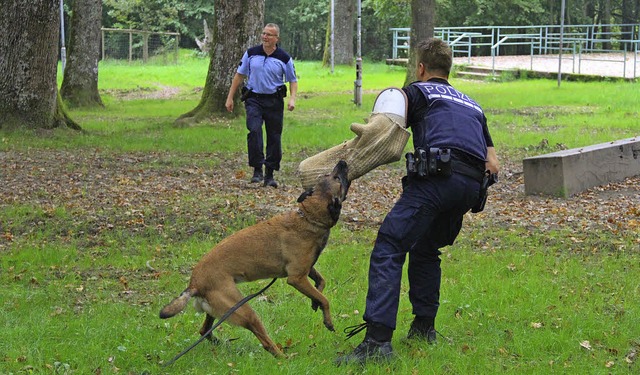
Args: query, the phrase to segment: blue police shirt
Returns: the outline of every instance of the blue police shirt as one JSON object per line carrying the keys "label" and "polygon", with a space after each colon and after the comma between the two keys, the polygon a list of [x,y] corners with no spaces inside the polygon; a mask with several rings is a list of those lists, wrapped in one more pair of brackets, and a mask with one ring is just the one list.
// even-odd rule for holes
{"label": "blue police shirt", "polygon": [[248,49],[244,54],[237,70],[237,73],[248,77],[247,88],[256,93],[263,94],[272,94],[276,92],[277,88],[287,82],[297,82],[293,60],[284,50],[279,47],[270,55],[267,55],[261,44]]}

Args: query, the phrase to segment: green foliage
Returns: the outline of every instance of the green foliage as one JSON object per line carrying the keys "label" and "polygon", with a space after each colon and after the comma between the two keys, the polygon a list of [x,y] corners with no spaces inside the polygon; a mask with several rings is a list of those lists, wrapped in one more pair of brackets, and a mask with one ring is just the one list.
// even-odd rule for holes
{"label": "green foliage", "polygon": [[[213,2],[205,0],[184,1],[174,0],[103,0],[103,27],[134,28],[156,31],[173,31],[182,33],[181,47],[195,48],[195,37],[203,38],[202,19],[207,20],[210,25],[214,18]],[[512,0],[502,1],[480,0],[438,0],[436,4],[436,27],[485,26],[503,25],[514,26],[560,24],[560,2],[541,0]],[[275,22],[281,26],[281,46],[298,60],[318,60],[322,58],[330,8],[328,0],[266,0],[265,5],[265,22]],[[377,61],[390,57],[392,44],[390,28],[411,27],[411,0],[362,0],[362,52],[365,57]],[[593,24],[638,23],[639,17],[631,6],[624,6],[622,1],[610,1],[610,12],[596,0],[566,1],[566,24]]]}
{"label": "green foliage", "polygon": [[287,0],[283,1],[265,1],[265,23],[270,22],[278,24],[281,30],[280,45],[296,59],[316,60],[320,60],[323,54],[327,20],[330,11],[328,0],[317,1],[311,0]]}
{"label": "green foliage", "polygon": [[110,28],[134,29],[161,32],[178,32],[182,34],[181,46],[195,46],[195,37],[202,39],[204,34],[202,20],[206,19],[210,23],[214,16],[213,2],[205,0],[194,0],[187,2],[176,0],[129,0],[125,1],[115,0],[103,0],[103,26]]}
{"label": "green foliage", "polygon": [[516,0],[497,2],[493,1],[477,0],[475,3],[476,12],[467,15],[465,22],[468,25],[486,25],[490,26],[499,25],[528,25],[545,24],[544,20],[545,10],[543,5],[548,3],[546,1]]}

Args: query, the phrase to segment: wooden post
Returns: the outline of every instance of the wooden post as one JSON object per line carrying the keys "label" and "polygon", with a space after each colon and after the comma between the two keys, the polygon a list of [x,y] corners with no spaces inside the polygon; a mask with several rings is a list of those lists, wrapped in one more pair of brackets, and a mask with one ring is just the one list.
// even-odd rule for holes
{"label": "wooden post", "polygon": [[146,63],[149,57],[148,52],[148,47],[149,33],[147,32],[143,32],[143,62]]}

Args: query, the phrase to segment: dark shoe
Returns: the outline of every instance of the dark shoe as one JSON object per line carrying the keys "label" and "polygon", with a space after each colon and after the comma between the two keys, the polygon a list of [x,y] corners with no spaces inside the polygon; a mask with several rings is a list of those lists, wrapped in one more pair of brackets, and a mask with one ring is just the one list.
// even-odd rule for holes
{"label": "dark shoe", "polygon": [[437,332],[434,327],[432,322],[426,322],[416,317],[412,323],[408,332],[407,337],[409,339],[425,339],[430,344],[436,343],[437,338]]}
{"label": "dark shoe", "polygon": [[252,183],[257,183],[263,180],[263,176],[262,167],[256,167],[255,169],[254,167],[254,172],[252,177],[250,181]]}
{"label": "dark shoe", "polygon": [[270,186],[276,188],[279,186],[273,177],[273,170],[267,167],[266,172],[264,179],[264,186]]}
{"label": "dark shoe", "polygon": [[369,337],[365,337],[364,341],[355,348],[351,354],[341,356],[336,359],[336,365],[341,366],[339,365],[351,363],[362,364],[368,361],[387,361],[391,359],[393,355],[393,350],[390,341],[379,342]]}

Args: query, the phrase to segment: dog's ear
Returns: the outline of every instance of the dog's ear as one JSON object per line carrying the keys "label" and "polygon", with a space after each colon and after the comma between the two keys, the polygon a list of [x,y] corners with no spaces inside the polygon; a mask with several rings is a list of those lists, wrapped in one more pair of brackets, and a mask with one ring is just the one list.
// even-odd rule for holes
{"label": "dog's ear", "polygon": [[300,203],[304,201],[305,199],[313,194],[313,188],[310,188],[305,191],[298,197],[297,202]]}
{"label": "dog's ear", "polygon": [[337,198],[334,198],[333,202],[328,205],[328,208],[329,214],[333,221],[337,222],[339,218],[341,210],[342,205],[340,199],[336,197]]}

